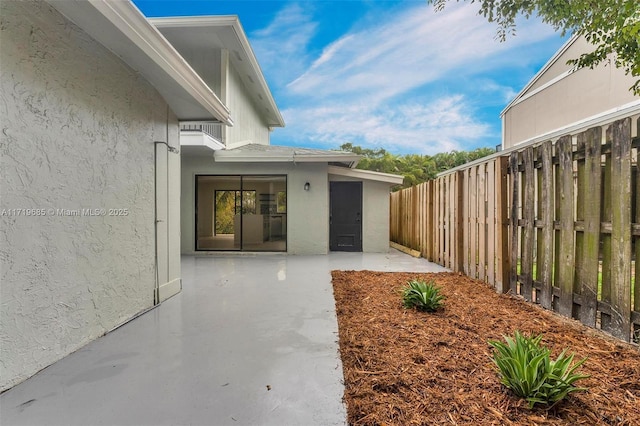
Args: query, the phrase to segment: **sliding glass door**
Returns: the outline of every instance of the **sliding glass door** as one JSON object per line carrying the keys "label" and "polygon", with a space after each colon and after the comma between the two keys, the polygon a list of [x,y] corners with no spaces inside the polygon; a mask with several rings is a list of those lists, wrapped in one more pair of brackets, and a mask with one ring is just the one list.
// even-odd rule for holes
{"label": "sliding glass door", "polygon": [[239,175],[235,176],[199,175],[196,179],[196,250],[277,251],[286,251],[286,175]]}

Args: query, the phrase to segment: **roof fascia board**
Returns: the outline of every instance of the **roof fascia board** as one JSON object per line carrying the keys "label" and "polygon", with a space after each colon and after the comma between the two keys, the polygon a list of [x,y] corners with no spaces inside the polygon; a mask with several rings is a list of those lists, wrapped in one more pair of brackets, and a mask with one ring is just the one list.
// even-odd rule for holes
{"label": "roof fascia board", "polygon": [[[229,110],[186,61],[165,38],[129,0],[123,1],[93,0],[80,1],[56,0],[46,0],[54,7],[86,32],[119,56],[135,69],[140,72],[152,82],[155,70],[140,69],[137,65],[135,55],[117,50],[118,42],[110,42],[110,37],[119,35],[124,37],[181,87],[189,96],[209,113],[212,117],[188,117],[192,119],[208,119],[213,118],[227,125],[233,125]],[[97,19],[103,17],[110,25],[104,33],[105,26],[95,25]]]}
{"label": "roof fascia board", "polygon": [[267,96],[267,100],[270,106],[276,115],[277,123],[268,123],[272,127],[284,127],[285,123],[283,118],[275,101],[257,59],[237,15],[222,15],[220,16],[200,16],[178,17],[161,17],[149,19],[151,23],[159,27],[195,27],[200,26],[223,27],[232,27],[238,41],[242,47],[254,72],[257,77],[257,81],[261,88]]}
{"label": "roof fascia board", "polygon": [[402,184],[404,179],[403,176],[391,174],[372,171],[334,166],[328,166],[328,174],[368,180],[383,182],[395,185]]}
{"label": "roof fascia board", "polygon": [[285,155],[280,153],[272,154],[266,152],[252,153],[233,152],[228,150],[216,152],[216,161],[223,162],[283,162],[306,163],[325,163],[334,162],[357,163],[361,157],[357,155],[327,155],[299,154]]}

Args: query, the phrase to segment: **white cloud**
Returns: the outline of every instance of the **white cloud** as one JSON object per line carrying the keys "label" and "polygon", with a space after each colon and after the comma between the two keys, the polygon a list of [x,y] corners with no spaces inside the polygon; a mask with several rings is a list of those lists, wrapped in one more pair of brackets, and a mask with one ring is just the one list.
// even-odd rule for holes
{"label": "white cloud", "polygon": [[278,132],[287,133],[290,139],[300,141],[300,145],[311,142],[316,146],[333,149],[348,141],[367,147],[382,147],[393,152],[407,152],[433,154],[454,149],[469,149],[460,144],[460,140],[474,141],[489,134],[488,125],[474,121],[473,111],[466,103],[462,95],[436,99],[429,103],[407,103],[388,109],[378,107],[365,103],[353,103],[346,105],[338,105],[326,104],[306,107],[298,106],[283,111],[285,118],[290,125]]}
{"label": "white cloud", "polygon": [[502,44],[494,40],[496,27],[477,14],[477,6],[464,3],[448,5],[444,12],[435,13],[430,6],[422,3],[399,12],[382,14],[375,19],[357,23],[358,30],[349,32],[327,45],[314,59],[307,49],[317,28],[309,13],[297,5],[287,6],[268,28],[255,34],[259,51],[273,62],[290,79],[278,86],[281,98],[278,102],[287,106],[282,112],[288,127],[273,134],[274,143],[336,148],[346,142],[372,147],[382,147],[393,152],[435,153],[455,149],[472,149],[479,145],[494,145],[500,142],[499,121],[497,114],[493,126],[477,118],[482,96],[493,106],[507,102],[516,91],[493,76],[505,69],[526,67],[531,61],[529,47],[555,36],[551,28],[536,21],[525,21],[519,24],[517,36]]}
{"label": "white cloud", "polygon": [[273,21],[265,28],[250,34],[251,44],[260,64],[265,70],[270,69],[278,71],[269,73],[275,84],[283,85],[296,75],[303,72],[310,60],[307,50],[310,41],[316,32],[318,23],[314,22],[310,13],[297,4],[293,3],[288,5],[277,13]]}
{"label": "white cloud", "polygon": [[[436,14],[427,5],[412,8],[385,19],[381,16],[379,25],[346,35],[327,47],[320,58],[313,63],[306,72],[290,83],[288,87],[293,94],[319,98],[337,95],[341,96],[367,93],[379,102],[434,81],[455,70],[465,67],[485,68],[488,64],[483,62],[493,59],[501,63],[504,58],[491,58],[507,50],[513,50],[524,44],[549,36],[551,29],[542,26],[538,31],[533,32],[522,29],[519,36],[506,43],[499,43],[494,40],[495,27],[477,15],[474,5],[461,4],[451,6]],[[471,70],[462,70],[466,75]]]}

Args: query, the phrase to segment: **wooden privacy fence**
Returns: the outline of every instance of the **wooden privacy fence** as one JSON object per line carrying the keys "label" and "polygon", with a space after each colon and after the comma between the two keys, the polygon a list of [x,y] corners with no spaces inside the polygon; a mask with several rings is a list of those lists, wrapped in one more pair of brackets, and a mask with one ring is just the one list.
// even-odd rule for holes
{"label": "wooden privacy fence", "polygon": [[[574,318],[589,326],[602,329],[621,339],[640,343],[640,171],[637,160],[640,137],[632,138],[631,117],[611,124],[604,133],[599,126],[574,136],[563,136],[554,143],[550,141],[495,156],[441,175],[434,180],[391,194],[391,241],[416,250],[429,260],[493,285],[498,292],[510,292],[567,317]],[[635,125],[640,129],[640,118]]]}

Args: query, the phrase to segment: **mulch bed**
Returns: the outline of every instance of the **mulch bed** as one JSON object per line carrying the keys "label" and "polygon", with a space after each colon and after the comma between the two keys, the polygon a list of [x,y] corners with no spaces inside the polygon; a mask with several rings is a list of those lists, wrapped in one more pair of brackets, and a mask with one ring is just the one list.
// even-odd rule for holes
{"label": "mulch bed", "polygon": [[[512,296],[496,294],[490,286],[455,273],[426,274],[420,273],[388,273],[365,271],[334,271],[332,275],[339,327],[339,341],[346,389],[344,395],[350,425],[431,425],[438,424],[535,425],[640,425],[640,352],[637,347],[619,341]],[[529,410],[527,402],[512,395],[500,382],[491,358],[492,350],[486,341],[502,339],[502,335],[512,335],[515,330],[544,335],[542,343],[550,347],[554,358],[565,348],[576,354],[576,360],[589,357],[579,372],[592,375],[576,384],[588,388],[587,392],[576,392],[549,410],[539,406]],[[400,289],[411,279],[434,280],[446,297],[444,309],[434,313],[424,313],[402,308]]]}

